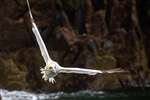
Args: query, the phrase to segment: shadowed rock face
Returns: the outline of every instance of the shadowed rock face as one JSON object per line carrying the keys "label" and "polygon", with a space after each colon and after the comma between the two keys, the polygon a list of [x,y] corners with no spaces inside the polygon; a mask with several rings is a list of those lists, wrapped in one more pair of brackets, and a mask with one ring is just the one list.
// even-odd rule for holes
{"label": "shadowed rock face", "polygon": [[0,71],[1,75],[0,82],[1,80],[1,87],[2,89],[4,85],[6,87],[4,88],[15,89],[25,89],[29,86],[28,85],[26,78],[27,74],[28,74],[26,66],[22,64],[17,63],[15,59],[13,58],[15,58],[14,54],[12,55],[11,53],[10,55],[6,54],[1,54],[0,57],[0,63],[1,67]]}
{"label": "shadowed rock face", "polygon": [[[97,0],[90,0],[80,1],[80,0],[67,2],[63,0],[57,1],[59,0],[30,0],[31,4],[31,8],[37,24],[48,49],[51,57],[55,60],[59,62],[63,66],[88,68],[99,69],[109,69],[119,67],[123,68],[131,72],[130,74],[126,75],[121,74],[115,75],[103,75],[91,76],[68,74],[63,75],[61,74],[56,77],[57,84],[53,85],[46,82],[41,79],[40,68],[46,66],[41,55],[37,44],[34,36],[31,31],[31,27],[29,19],[25,0],[3,0],[0,4],[0,77],[0,88],[15,89],[39,91],[74,91],[86,89],[97,90],[102,89],[106,89],[125,88],[137,86],[143,87],[150,83],[149,68],[149,57],[147,57],[150,53],[148,50],[149,44],[149,38],[148,38],[150,30],[146,28],[148,25],[146,21],[149,20],[148,17],[139,15],[147,12],[141,12],[145,9],[149,12],[149,8],[144,8],[144,3],[142,1],[136,2],[136,0],[125,0],[127,1],[113,0],[107,1],[103,0],[100,2]],[[144,25],[145,27],[142,27],[142,32],[140,25]],[[72,7],[69,11],[68,7]],[[139,4],[141,4],[139,9]]]}

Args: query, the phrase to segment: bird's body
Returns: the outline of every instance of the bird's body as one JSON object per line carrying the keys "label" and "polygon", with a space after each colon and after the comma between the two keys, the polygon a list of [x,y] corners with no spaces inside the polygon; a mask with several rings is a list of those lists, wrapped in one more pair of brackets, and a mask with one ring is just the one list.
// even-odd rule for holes
{"label": "bird's body", "polygon": [[120,73],[124,72],[124,70],[118,69],[107,70],[103,71],[99,70],[86,69],[80,68],[76,68],[64,67],[60,66],[57,62],[52,60],[49,55],[43,40],[35,23],[32,15],[29,3],[29,1],[27,0],[27,4],[29,11],[29,13],[32,25],[32,30],[35,36],[37,41],[42,55],[46,64],[47,65],[43,68],[41,68],[41,73],[43,74],[42,78],[46,81],[48,81],[52,83],[54,83],[55,82],[54,77],[58,75],[60,73],[69,73],[84,74],[90,75],[103,74],[108,73],[106,74],[116,73]]}

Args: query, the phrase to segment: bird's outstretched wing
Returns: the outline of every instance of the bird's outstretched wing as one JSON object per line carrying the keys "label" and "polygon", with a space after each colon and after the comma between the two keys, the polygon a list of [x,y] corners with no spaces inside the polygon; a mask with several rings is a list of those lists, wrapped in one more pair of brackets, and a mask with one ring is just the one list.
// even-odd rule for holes
{"label": "bird's outstretched wing", "polygon": [[36,24],[35,24],[31,11],[30,5],[28,0],[27,0],[27,4],[28,8],[31,21],[32,25],[32,30],[35,36],[37,41],[40,48],[40,50],[46,64],[47,64],[52,61],[52,60],[49,55],[47,49],[41,36]]}
{"label": "bird's outstretched wing", "polygon": [[70,73],[83,74],[93,75],[100,74],[109,74],[118,73],[122,73],[127,72],[119,68],[115,69],[107,70],[94,70],[90,69],[76,68],[71,68],[65,67],[61,67],[60,72],[61,73]]}

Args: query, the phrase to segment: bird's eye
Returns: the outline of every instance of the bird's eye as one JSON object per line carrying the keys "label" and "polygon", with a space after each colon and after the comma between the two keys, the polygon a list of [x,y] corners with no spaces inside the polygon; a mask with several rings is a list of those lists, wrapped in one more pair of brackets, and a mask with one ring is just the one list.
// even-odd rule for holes
{"label": "bird's eye", "polygon": [[48,69],[51,69],[51,66],[49,66]]}

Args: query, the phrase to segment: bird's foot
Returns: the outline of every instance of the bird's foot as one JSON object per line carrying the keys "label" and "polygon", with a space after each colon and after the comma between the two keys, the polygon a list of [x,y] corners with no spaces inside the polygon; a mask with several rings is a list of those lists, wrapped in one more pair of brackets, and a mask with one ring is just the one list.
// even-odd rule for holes
{"label": "bird's foot", "polygon": [[49,78],[49,82],[53,84],[56,83],[55,79],[53,78]]}
{"label": "bird's foot", "polygon": [[[41,70],[41,74],[43,74],[42,79],[44,79],[44,81],[48,81],[53,84],[56,83],[55,79],[52,77],[49,78],[46,67],[44,68],[39,69]],[[56,70],[54,69],[53,69],[54,71]]]}

